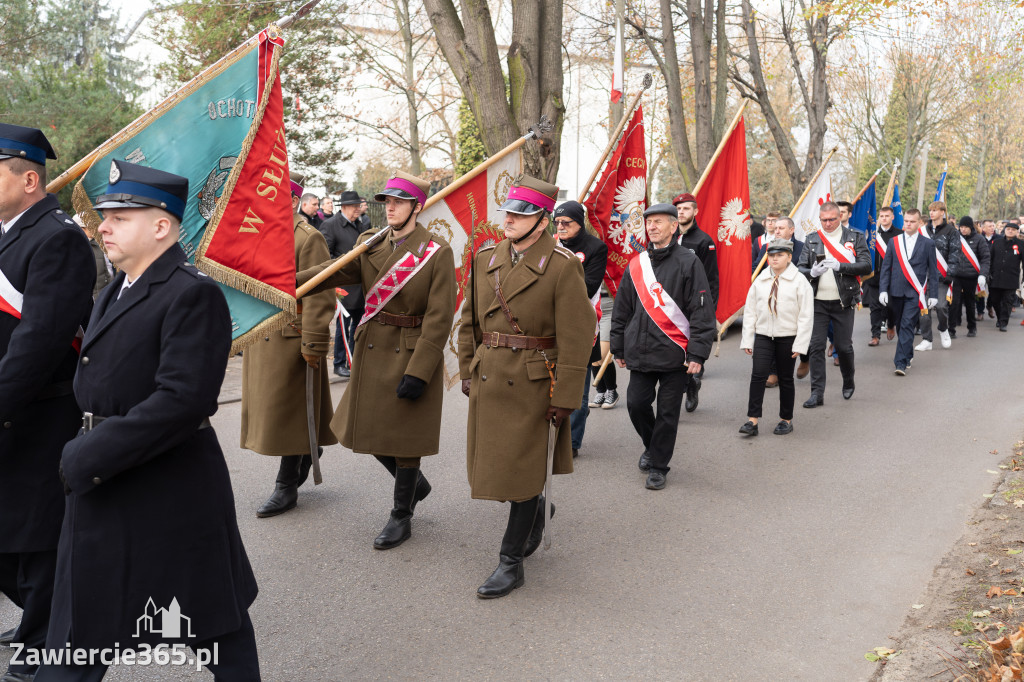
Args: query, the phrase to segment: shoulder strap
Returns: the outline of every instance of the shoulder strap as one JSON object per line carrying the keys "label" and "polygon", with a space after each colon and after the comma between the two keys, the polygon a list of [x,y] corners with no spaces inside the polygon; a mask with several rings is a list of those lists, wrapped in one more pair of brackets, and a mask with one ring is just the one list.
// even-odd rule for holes
{"label": "shoulder strap", "polygon": [[495,270],[495,293],[498,299],[501,308],[514,333],[521,335],[524,333],[518,325],[515,317],[512,315],[500,286],[499,276],[500,268]]}

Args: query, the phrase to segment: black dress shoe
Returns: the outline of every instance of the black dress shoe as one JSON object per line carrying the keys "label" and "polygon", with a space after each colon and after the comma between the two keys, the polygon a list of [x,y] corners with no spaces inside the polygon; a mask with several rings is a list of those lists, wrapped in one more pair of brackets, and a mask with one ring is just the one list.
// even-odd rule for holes
{"label": "black dress shoe", "polygon": [[578,458],[579,454],[579,449],[577,448],[572,448],[572,458]]}
{"label": "black dress shoe", "polygon": [[976,337],[976,330],[969,330],[966,335],[968,338],[972,338]]}
{"label": "black dress shoe", "polygon": [[816,394],[812,394],[808,400],[803,403],[803,408],[814,408],[819,406],[823,406],[823,397]]}
{"label": "black dress shoe", "polygon": [[738,432],[745,435],[752,436],[758,436],[758,425],[748,420],[739,428]]}
{"label": "black dress shoe", "polygon": [[399,546],[411,537],[411,527],[416,489],[421,479],[419,469],[398,467],[396,473],[394,485],[394,506],[390,513],[385,527],[373,542],[373,548],[380,550],[386,550]]}
{"label": "black dress shoe", "polygon": [[792,422],[790,421],[780,420],[779,424],[775,428],[773,432],[776,435],[785,435],[791,433],[793,430]]}
{"label": "black dress shoe", "polygon": [[638,467],[640,471],[646,472],[650,470],[651,462],[650,457],[646,449],[641,456],[638,462]]}
{"label": "black dress shoe", "polygon": [[656,470],[651,470],[645,483],[645,487],[650,490],[660,490],[664,488],[666,484],[666,477],[664,473]]}
{"label": "black dress shoe", "polygon": [[957,336],[955,329],[950,328],[949,331],[950,338],[954,339],[958,337]]}
{"label": "black dress shoe", "polygon": [[17,628],[13,628],[9,630],[0,634],[0,646],[4,646],[8,645],[13,642],[16,634]]}
{"label": "black dress shoe", "polygon": [[842,388],[842,395],[844,399],[848,400],[854,395],[855,388],[852,384],[851,386]]}

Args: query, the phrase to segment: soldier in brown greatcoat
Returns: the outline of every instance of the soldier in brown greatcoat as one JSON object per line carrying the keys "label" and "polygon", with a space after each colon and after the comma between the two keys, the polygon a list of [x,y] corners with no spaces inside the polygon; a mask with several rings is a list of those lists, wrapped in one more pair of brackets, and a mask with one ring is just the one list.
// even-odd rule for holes
{"label": "soldier in brown greatcoat", "polygon": [[499,566],[478,590],[479,598],[502,597],[524,583],[523,559],[538,548],[545,523],[540,496],[545,483],[549,420],[559,427],[554,456],[553,474],[573,472],[568,416],[580,405],[587,364],[594,339],[596,313],[587,296],[582,267],[578,258],[546,232],[558,189],[554,185],[526,176],[519,176],[503,205],[506,241],[480,250],[473,261],[472,285],[464,303],[459,334],[459,358],[463,392],[469,397],[467,468],[472,498],[511,502],[510,516],[501,546]]}
{"label": "soldier in brown greatcoat", "polygon": [[[246,349],[243,355],[242,383],[243,387],[240,446],[265,455],[279,456],[281,460],[274,492],[257,511],[257,517],[272,517],[296,507],[299,488],[307,477],[312,462],[307,417],[306,382],[307,366],[315,371],[313,406],[318,446],[338,443],[329,426],[333,414],[327,365],[324,361],[328,351],[335,302],[333,290],[302,297],[300,315],[281,331],[273,333]],[[296,207],[302,188],[293,174],[292,182],[293,220],[297,271],[316,265],[329,257],[326,241],[321,233],[306,222]]]}
{"label": "soldier in brown greatcoat", "polygon": [[[366,308],[355,333],[354,364],[349,384],[330,425],[342,444],[356,452],[373,454],[395,477],[394,504],[386,526],[373,542],[376,549],[391,549],[411,536],[411,519],[415,505],[432,491],[420,469],[420,458],[438,453],[443,394],[443,350],[451,332],[456,298],[454,259],[450,246],[415,220],[426,201],[429,183],[399,170],[374,199],[384,202],[391,233],[313,290],[320,291],[344,285],[361,284],[366,297]],[[330,265],[330,261],[297,273],[300,286]],[[377,233],[372,230],[361,234],[360,243]]]}

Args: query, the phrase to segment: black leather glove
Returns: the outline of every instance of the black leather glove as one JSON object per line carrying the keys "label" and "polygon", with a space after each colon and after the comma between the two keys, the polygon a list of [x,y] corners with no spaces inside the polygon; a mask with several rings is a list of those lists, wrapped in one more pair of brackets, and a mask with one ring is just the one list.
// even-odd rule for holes
{"label": "black leather glove", "polygon": [[568,408],[549,406],[545,417],[546,421],[554,421],[555,428],[559,428],[564,420],[568,419],[574,410],[573,408]]}
{"label": "black leather glove", "polygon": [[66,480],[63,470],[62,461],[59,465],[58,472],[60,480],[63,486],[63,490],[65,495],[66,496],[70,495],[72,491],[69,485]]}
{"label": "black leather glove", "polygon": [[421,396],[427,383],[416,377],[406,374],[402,378],[396,390],[397,397],[401,399],[416,400]]}

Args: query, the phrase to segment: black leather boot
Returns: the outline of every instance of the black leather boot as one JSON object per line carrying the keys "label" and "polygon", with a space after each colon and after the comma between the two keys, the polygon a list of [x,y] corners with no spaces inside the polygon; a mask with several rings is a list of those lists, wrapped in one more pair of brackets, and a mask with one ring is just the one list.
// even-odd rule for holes
{"label": "black leather boot", "polygon": [[[538,506],[532,530],[527,541],[524,551],[524,558],[532,555],[539,547],[541,543],[546,522],[544,511],[545,498],[541,495],[538,502]],[[551,513],[552,519],[555,514],[556,508],[552,502],[551,509]]]}
{"label": "black leather boot", "polygon": [[478,588],[477,597],[485,599],[498,598],[506,595],[524,584],[525,580],[523,566],[524,550],[535,523],[540,495],[524,502],[512,502],[506,531],[501,544],[499,565],[485,582]]}
{"label": "black leather boot", "polygon": [[[308,477],[312,466],[312,456],[307,454],[301,456],[301,461],[297,486],[300,487],[304,484]],[[324,451],[323,447],[318,447],[318,455],[321,459]]]}
{"label": "black leather boot", "polygon": [[292,456],[282,456],[274,492],[268,499],[257,511],[257,517],[262,518],[275,516],[295,508],[297,503],[299,473],[302,456],[296,455]]}
{"label": "black leather boot", "polygon": [[[412,509],[414,512],[417,503],[427,497],[432,490],[431,486],[421,471],[417,484],[416,491],[412,505]],[[394,477],[398,468],[395,457],[387,456],[374,456],[391,474]]]}
{"label": "black leather boot", "polygon": [[373,542],[374,549],[385,550],[399,546],[411,536],[411,520],[413,513],[415,495],[420,473],[418,469],[397,467],[394,490],[394,506],[386,526]]}

